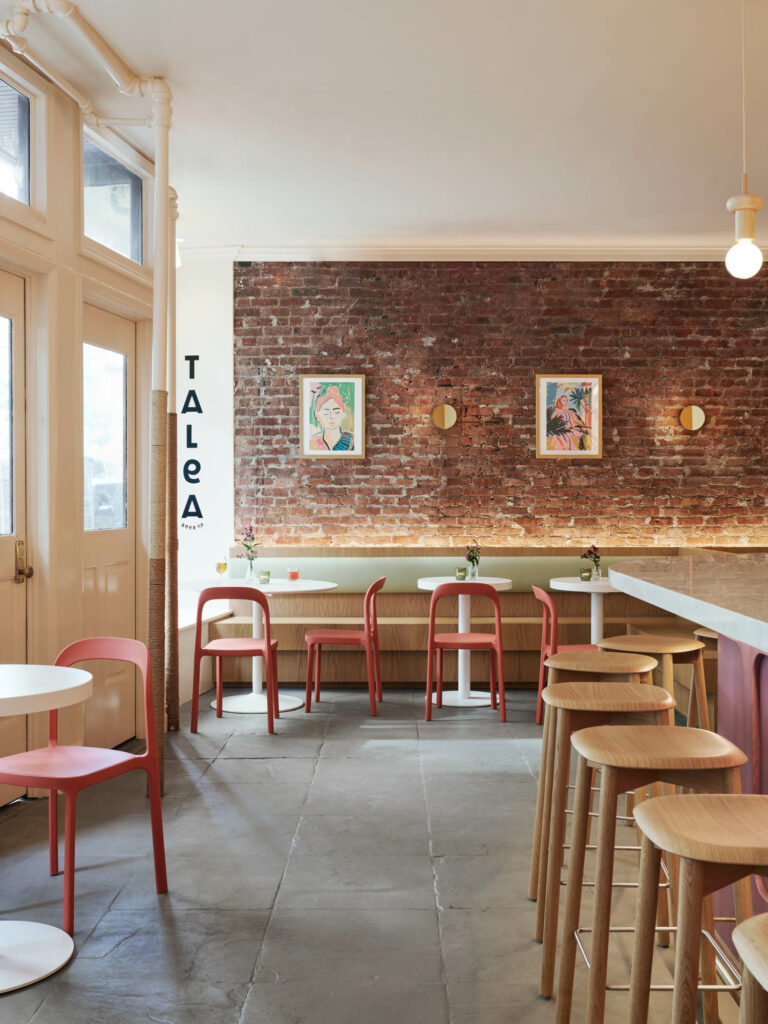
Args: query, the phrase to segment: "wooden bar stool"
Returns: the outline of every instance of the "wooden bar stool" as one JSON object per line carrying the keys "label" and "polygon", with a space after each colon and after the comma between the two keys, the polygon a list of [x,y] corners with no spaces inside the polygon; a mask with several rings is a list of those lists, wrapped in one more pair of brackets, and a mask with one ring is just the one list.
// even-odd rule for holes
{"label": "wooden bar stool", "polygon": [[762,914],[753,917],[739,925],[733,932],[733,941],[743,962],[742,988],[739,1024],[764,1024],[768,1019],[768,914]]}
{"label": "wooden bar stool", "polygon": [[[560,684],[566,681],[588,680],[594,681],[604,677],[622,677],[628,681],[651,684],[653,671],[659,664],[654,658],[643,655],[607,652],[596,650],[568,651],[561,651],[544,661],[548,671],[548,685]],[[541,762],[538,787],[528,897],[533,900],[538,899],[539,881],[539,864],[541,857],[541,838],[547,780],[547,765],[553,763],[550,753],[550,736],[554,721],[548,722],[548,717],[545,713]],[[541,940],[541,934],[537,926],[537,939]]]}
{"label": "wooden bar stool", "polygon": [[696,1024],[700,932],[703,898],[726,885],[734,885],[737,924],[752,916],[752,903],[748,876],[752,874],[768,875],[768,796],[733,794],[684,794],[659,797],[643,803],[635,809],[635,817],[642,834],[642,847],[634,949],[632,964],[629,1019],[635,1024],[647,1024],[659,864],[662,851],[681,857],[676,951],[671,1024]]}
{"label": "wooden bar stool", "polygon": [[572,746],[578,755],[574,812],[572,823],[566,904],[564,912],[555,1024],[568,1024],[570,1016],[586,847],[590,784],[594,769],[601,769],[600,800],[587,1014],[587,1024],[602,1024],[604,1017],[613,876],[615,821],[618,793],[662,782],[712,793],[740,793],[739,769],[749,758],[727,739],[707,730],[678,728],[664,725],[643,727],[612,725],[584,729],[572,735]]}
{"label": "wooden bar stool", "polygon": [[615,683],[586,681],[548,686],[543,693],[548,718],[553,722],[551,737],[545,806],[550,812],[543,817],[542,826],[537,915],[537,937],[543,941],[541,981],[540,993],[548,999],[553,993],[559,902],[572,733],[586,727],[627,721],[627,716],[636,721],[643,715],[655,724],[669,724],[675,701],[663,688],[634,683]]}
{"label": "wooden bar stool", "polygon": [[688,711],[688,725],[698,724],[701,728],[710,729],[703,658],[704,642],[691,636],[651,634],[631,634],[606,638],[599,641],[598,646],[603,650],[641,653],[653,656],[660,662],[664,688],[674,696],[674,664],[687,664],[693,666],[694,679],[691,687]]}

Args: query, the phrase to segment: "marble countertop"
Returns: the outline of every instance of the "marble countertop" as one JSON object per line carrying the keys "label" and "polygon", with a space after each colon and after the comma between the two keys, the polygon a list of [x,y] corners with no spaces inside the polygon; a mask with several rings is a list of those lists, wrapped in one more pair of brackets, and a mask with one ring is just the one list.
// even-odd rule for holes
{"label": "marble countertop", "polygon": [[725,636],[768,653],[768,554],[737,554],[713,552],[705,555],[624,561],[614,564],[609,570],[610,581],[615,588],[641,600],[710,628]]}

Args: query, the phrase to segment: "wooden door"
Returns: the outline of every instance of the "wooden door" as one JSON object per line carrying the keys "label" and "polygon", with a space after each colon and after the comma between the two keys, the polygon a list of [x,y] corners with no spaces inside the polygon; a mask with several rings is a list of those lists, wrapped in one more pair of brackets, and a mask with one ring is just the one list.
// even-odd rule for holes
{"label": "wooden door", "polygon": [[[87,304],[84,308],[83,359],[83,569],[84,635],[135,637],[135,323]],[[94,693],[85,706],[85,744],[113,747],[136,735],[135,668],[123,663],[96,663],[87,666],[94,676]]]}
{"label": "wooden door", "polygon": [[[22,278],[0,271],[0,623],[0,663],[25,663],[27,654],[27,584],[25,576],[17,583],[17,559],[21,555],[16,545],[25,545],[26,497],[25,367],[24,282]],[[0,717],[0,756],[26,750],[27,737],[26,716]],[[0,785],[0,806],[25,793],[24,788]]]}

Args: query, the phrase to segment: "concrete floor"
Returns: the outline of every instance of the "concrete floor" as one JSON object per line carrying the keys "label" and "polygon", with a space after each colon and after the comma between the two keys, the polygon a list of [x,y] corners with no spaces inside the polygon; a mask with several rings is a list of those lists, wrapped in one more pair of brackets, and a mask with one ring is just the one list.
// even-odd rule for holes
{"label": "concrete floor", "polygon": [[[66,970],[35,986],[0,998],[0,1024],[417,1024],[552,1024],[555,1004],[537,997],[540,949],[531,939],[536,906],[527,900],[528,863],[541,730],[533,724],[534,700],[530,693],[510,693],[506,726],[489,710],[443,710],[425,724],[422,692],[390,691],[378,719],[368,718],[366,693],[329,691],[313,713],[285,713],[269,738],[264,717],[232,716],[217,720],[205,704],[197,737],[188,732],[188,712],[181,733],[168,736],[164,812],[170,893],[155,894],[145,787],[138,773],[83,793],[78,808],[75,957]],[[0,916],[61,923],[61,880],[47,876],[47,801],[25,801],[0,811]],[[607,1021],[626,1022],[626,995],[609,993]],[[573,1021],[583,1020],[585,970],[579,963]],[[670,996],[658,995],[652,1004],[655,1022],[669,1021]],[[625,955],[618,951],[616,969],[626,971]]]}

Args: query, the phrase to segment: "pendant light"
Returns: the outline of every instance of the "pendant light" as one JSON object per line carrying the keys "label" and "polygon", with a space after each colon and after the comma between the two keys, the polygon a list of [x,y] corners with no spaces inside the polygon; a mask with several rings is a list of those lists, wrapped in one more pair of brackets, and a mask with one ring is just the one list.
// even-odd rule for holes
{"label": "pendant light", "polygon": [[726,204],[728,211],[735,214],[735,232],[736,242],[729,250],[725,258],[725,265],[731,275],[740,279],[748,279],[758,274],[763,262],[762,252],[754,242],[755,232],[755,215],[763,206],[763,199],[759,196],[750,194],[748,188],[748,179],[746,171],[746,64],[745,41],[745,0],[741,0],[742,83],[742,193],[730,198]]}

